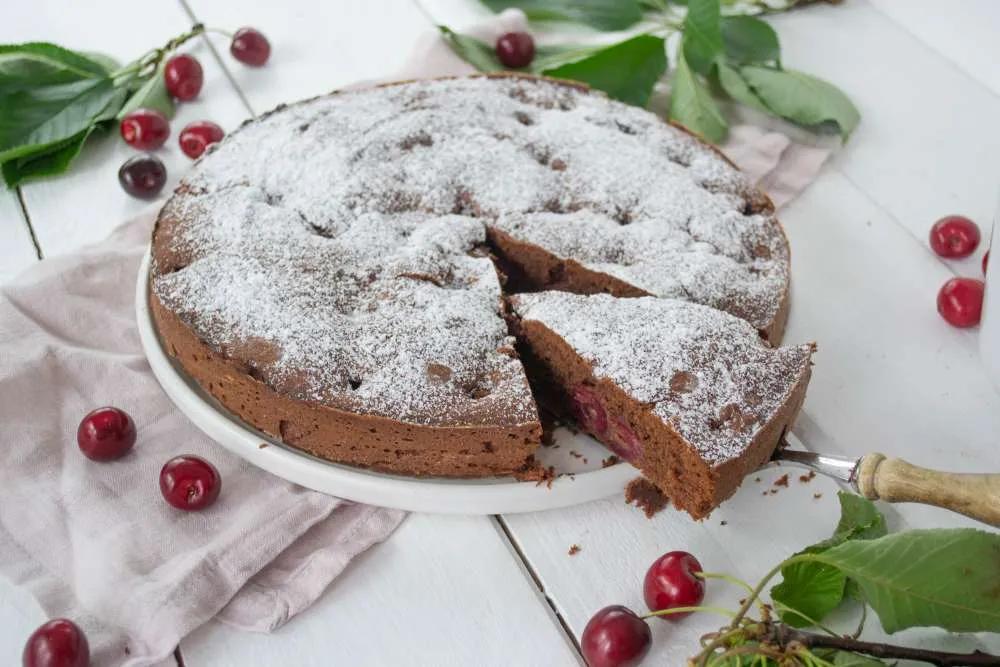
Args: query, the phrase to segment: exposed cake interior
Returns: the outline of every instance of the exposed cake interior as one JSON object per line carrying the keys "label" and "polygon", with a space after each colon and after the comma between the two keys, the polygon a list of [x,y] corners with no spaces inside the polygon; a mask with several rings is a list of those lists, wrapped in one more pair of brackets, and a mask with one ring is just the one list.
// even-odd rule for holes
{"label": "exposed cake interior", "polygon": [[744,475],[767,460],[798,413],[809,377],[812,345],[771,349],[747,323],[721,311],[677,300],[648,297],[620,299],[605,295],[584,296],[562,292],[544,292],[510,297],[519,336],[525,344],[527,364],[537,366],[536,378],[548,383],[562,405],[570,406],[580,426],[622,458],[634,464],[678,506],[699,519],[736,491]]}

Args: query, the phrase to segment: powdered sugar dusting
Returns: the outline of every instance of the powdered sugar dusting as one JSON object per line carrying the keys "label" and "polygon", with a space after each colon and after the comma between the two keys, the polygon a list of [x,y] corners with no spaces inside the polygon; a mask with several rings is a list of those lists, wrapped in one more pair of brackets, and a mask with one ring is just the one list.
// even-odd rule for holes
{"label": "powdered sugar dusting", "polygon": [[775,222],[765,213],[745,215],[753,192],[743,177],[720,157],[648,113],[566,85],[524,78],[469,78],[404,84],[336,94],[285,107],[243,126],[199,160],[162,213],[154,247],[153,290],[210,345],[252,365],[251,372],[280,391],[302,399],[417,423],[456,424],[487,418],[501,424],[527,423],[536,412],[500,313],[500,286],[491,261],[477,252],[492,224],[659,295],[680,296],[729,310],[760,326],[775,314],[787,280],[787,250]]}
{"label": "powdered sugar dusting", "polygon": [[524,320],[536,320],[563,338],[579,355],[592,364],[594,376],[611,380],[637,401],[652,405],[653,414],[670,423],[712,464],[739,457],[765,423],[779,410],[810,363],[811,345],[770,349],[750,324],[718,310],[678,300],[648,297],[619,299],[606,295],[583,296],[560,292],[543,292],[512,297],[513,310]]}

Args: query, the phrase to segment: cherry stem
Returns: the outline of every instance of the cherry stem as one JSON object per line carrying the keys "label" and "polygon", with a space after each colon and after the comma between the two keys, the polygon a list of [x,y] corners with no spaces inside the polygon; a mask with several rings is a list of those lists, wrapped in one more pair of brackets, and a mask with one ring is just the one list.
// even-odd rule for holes
{"label": "cherry stem", "polygon": [[190,30],[169,40],[162,47],[150,50],[138,59],[111,74],[111,78],[115,79],[127,75],[136,75],[145,76],[153,72],[165,56],[172,52],[188,41],[208,31],[217,32],[229,35],[224,31],[213,28],[207,28],[201,23],[195,23]]}
{"label": "cherry stem", "polygon": [[748,593],[753,594],[753,588],[746,582],[736,577],[724,573],[702,572],[695,572],[694,574],[697,578],[706,579],[720,579],[741,587],[745,589]]}
{"label": "cherry stem", "polygon": [[649,612],[649,613],[641,617],[644,619],[652,617],[665,616],[675,614],[697,612],[703,611],[717,613],[731,618],[735,615],[731,610],[719,607],[709,606],[688,606],[686,607],[678,607]]}

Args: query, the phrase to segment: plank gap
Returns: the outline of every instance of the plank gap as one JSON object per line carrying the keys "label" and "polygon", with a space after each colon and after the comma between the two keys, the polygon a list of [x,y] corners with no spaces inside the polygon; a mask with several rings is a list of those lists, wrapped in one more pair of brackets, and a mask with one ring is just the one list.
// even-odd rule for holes
{"label": "plank gap", "polygon": [[[257,115],[245,94],[237,83],[228,66],[209,37],[208,33],[204,33],[201,38],[222,70],[227,79],[251,117],[255,117]],[[186,0],[178,0],[186,14],[193,23],[198,23],[200,22],[192,9]]]}
{"label": "plank gap", "polygon": [[178,667],[186,667],[185,663],[180,650],[179,644],[175,649],[173,655]]}
{"label": "plank gap", "polygon": [[583,661],[582,651],[575,635],[560,612],[552,598],[548,595],[538,574],[525,554],[517,540],[514,536],[502,515],[494,515],[493,517],[523,568],[528,574],[539,592],[551,610],[565,637]]}
{"label": "plank gap", "polygon": [[22,217],[28,231],[30,239],[34,248],[36,256],[39,260],[45,259],[37,237],[33,228],[21,187],[17,187],[15,190]]}

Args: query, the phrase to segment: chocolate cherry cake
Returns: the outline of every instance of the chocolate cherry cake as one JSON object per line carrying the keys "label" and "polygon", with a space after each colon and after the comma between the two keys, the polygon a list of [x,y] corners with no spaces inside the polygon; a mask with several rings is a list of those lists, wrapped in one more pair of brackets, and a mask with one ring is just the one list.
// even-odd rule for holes
{"label": "chocolate cherry cake", "polygon": [[504,281],[534,289],[682,299],[730,314],[777,343],[787,316],[789,257],[787,241],[767,199],[715,150],[648,112],[616,102],[577,84],[521,75],[499,75],[400,83],[332,94],[282,107],[245,124],[200,158],[160,213],[153,233],[150,294],[153,317],[165,348],[204,389],[240,418],[285,443],[332,461],[409,475],[474,476],[539,474],[532,456],[542,437],[536,406],[504,315]]}
{"label": "chocolate cherry cake", "polygon": [[767,461],[795,416],[804,398],[810,372],[812,345],[772,349],[747,322],[721,311],[681,300],[646,297],[623,299],[605,295],[582,295],[552,291],[514,296],[510,298],[519,335],[527,346],[526,360],[537,365],[533,374],[547,385],[543,392],[555,395],[557,403],[571,408],[578,424],[619,456],[637,466],[674,504],[700,519],[735,491],[745,475]]}

